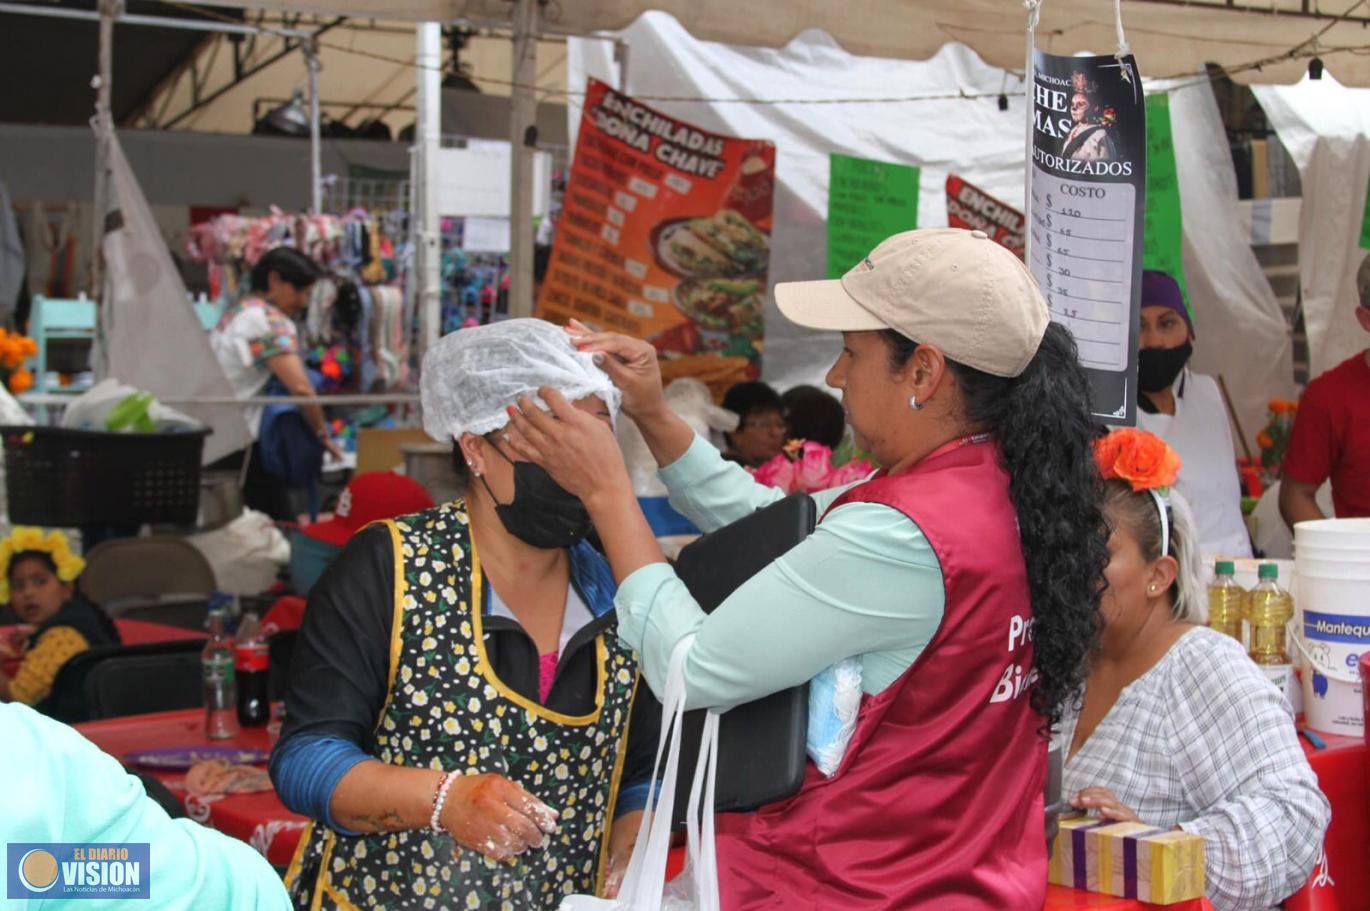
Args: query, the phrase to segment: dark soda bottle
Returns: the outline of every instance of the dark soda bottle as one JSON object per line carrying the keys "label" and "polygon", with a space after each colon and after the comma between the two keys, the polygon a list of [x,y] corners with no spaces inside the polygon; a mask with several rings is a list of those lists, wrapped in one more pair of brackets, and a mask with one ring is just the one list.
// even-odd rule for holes
{"label": "dark soda bottle", "polygon": [[247,614],[240,626],[236,646],[237,710],[239,722],[244,727],[263,726],[270,720],[270,708],[268,692],[269,662],[269,646],[268,641],[255,615]]}

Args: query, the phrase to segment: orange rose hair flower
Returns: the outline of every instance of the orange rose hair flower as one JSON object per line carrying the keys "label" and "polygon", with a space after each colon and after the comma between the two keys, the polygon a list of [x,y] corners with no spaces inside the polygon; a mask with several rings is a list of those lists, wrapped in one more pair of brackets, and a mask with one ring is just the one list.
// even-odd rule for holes
{"label": "orange rose hair flower", "polygon": [[1146,490],[1165,490],[1174,484],[1182,464],[1180,458],[1162,439],[1151,433],[1131,428],[1126,428],[1113,431],[1095,442],[1095,461],[1104,480],[1118,478],[1129,482],[1134,492]]}

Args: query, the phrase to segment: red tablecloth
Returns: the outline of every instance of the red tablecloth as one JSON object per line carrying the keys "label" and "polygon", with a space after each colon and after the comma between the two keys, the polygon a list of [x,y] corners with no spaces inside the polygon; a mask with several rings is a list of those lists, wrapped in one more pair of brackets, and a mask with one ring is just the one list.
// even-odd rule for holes
{"label": "red tablecloth", "polygon": [[[114,623],[124,645],[137,645],[193,639],[205,639],[208,635],[203,631],[191,630],[159,623],[129,619],[115,619]],[[12,677],[18,669],[20,659],[7,659],[0,664],[0,671]],[[12,625],[0,626],[0,638],[7,639],[17,627]]]}
{"label": "red tablecloth", "polygon": [[[184,772],[149,771],[183,800],[189,817],[249,843],[278,868],[288,865],[308,820],[287,810],[273,791],[202,799],[184,791]],[[116,758],[138,750],[209,745],[223,746],[228,745],[267,750],[271,749],[271,739],[265,728],[245,728],[232,740],[209,741],[204,735],[204,712],[200,708],[127,717],[78,724],[75,728],[103,750]]]}
{"label": "red tablecloth", "polygon": [[[1285,908],[1295,911],[1370,911],[1370,751],[1362,738],[1328,736],[1326,749],[1315,749],[1305,741],[1304,746],[1322,789],[1332,806],[1331,823],[1325,839],[1325,854],[1306,887],[1288,901]],[[1334,905],[1326,900],[1334,897]]]}

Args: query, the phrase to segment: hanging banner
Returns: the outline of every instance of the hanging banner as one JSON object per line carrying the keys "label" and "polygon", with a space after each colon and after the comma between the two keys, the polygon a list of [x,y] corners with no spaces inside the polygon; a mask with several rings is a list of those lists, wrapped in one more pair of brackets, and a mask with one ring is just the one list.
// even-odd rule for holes
{"label": "hanging banner", "polygon": [[948,175],[946,182],[948,223],[950,227],[984,231],[993,239],[1020,257],[1024,257],[1024,240],[1025,218],[1023,213],[986,193],[958,176]]}
{"label": "hanging banner", "polygon": [[830,156],[830,174],[827,228],[827,278],[839,278],[868,255],[873,248],[891,235],[917,227],[920,170],[916,167],[834,154]]}
{"label": "hanging banner", "polygon": [[1178,283],[1192,322],[1193,312],[1183,268],[1183,220],[1169,106],[1169,95],[1164,92],[1146,97],[1147,179],[1143,269],[1166,272]]}
{"label": "hanging banner", "polygon": [[667,116],[591,78],[568,186],[545,281],[539,292],[537,316],[562,324],[573,317],[598,327],[649,339],[663,355],[666,376],[691,375],[719,383],[758,376],[769,260],[775,153],[772,143],[719,136]]}
{"label": "hanging banner", "polygon": [[1370,249],[1370,189],[1367,189],[1365,208],[1364,207],[1359,247],[1363,249]]}
{"label": "hanging banner", "polygon": [[1053,319],[1071,329],[1090,379],[1094,416],[1105,424],[1135,425],[1137,352],[1146,191],[1146,123],[1141,81],[1133,56],[1059,57],[1040,52],[1035,52],[1032,168],[1030,179],[1032,231],[1028,265],[1046,295]]}

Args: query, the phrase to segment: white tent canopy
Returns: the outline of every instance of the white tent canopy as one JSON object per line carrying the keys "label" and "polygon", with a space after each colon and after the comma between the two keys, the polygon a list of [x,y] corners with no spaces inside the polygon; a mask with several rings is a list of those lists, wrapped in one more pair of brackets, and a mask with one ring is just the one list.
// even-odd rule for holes
{"label": "white tent canopy", "polygon": [[[578,0],[549,5],[540,20],[543,31],[577,34],[626,28],[646,10],[670,12],[698,39],[779,48],[807,29],[823,29],[850,53],[869,56],[926,59],[950,41],[969,45],[992,66],[1020,70],[1024,59],[1025,12],[1018,0],[768,0]],[[1305,12],[1306,0],[1124,0],[1123,15],[1129,42],[1148,76],[1161,77],[1190,74],[1209,61],[1226,67],[1239,82],[1294,82],[1306,71],[1308,58],[1319,56],[1343,84],[1370,87],[1370,57],[1362,53],[1369,44],[1363,26],[1370,16],[1357,0],[1321,0],[1317,12]],[[349,15],[396,20],[509,24],[509,0],[207,0],[215,5]],[[1108,0],[1044,0],[1037,41],[1042,48],[1065,54],[1086,50],[1105,53],[1116,48],[1113,3]]]}
{"label": "white tent canopy", "polygon": [[1300,170],[1303,192],[1299,232],[1301,298],[1308,340],[1310,376],[1316,376],[1365,348],[1366,338],[1353,316],[1359,303],[1356,272],[1366,252],[1358,247],[1370,175],[1370,90],[1347,88],[1326,77],[1318,81],[1306,80],[1295,86],[1255,86],[1257,99]]}
{"label": "white tent canopy", "polygon": [[[943,100],[832,105],[737,104],[696,101],[653,102],[667,112],[727,135],[770,138],[777,143],[777,189],[770,279],[776,281],[824,278],[829,155],[834,152],[921,166],[919,226],[946,225],[945,178],[956,173],[1011,205],[1022,206],[1024,189],[1023,98],[1011,92],[1008,111],[1000,111],[992,98],[958,99],[957,89],[973,95],[998,92],[1005,75],[962,45],[948,44],[925,62],[853,56],[822,34],[811,33],[778,50],[700,42],[668,15],[645,15],[623,33],[637,59],[653,60],[653,66],[632,69],[632,92],[645,95],[716,98],[795,97],[805,93],[866,98],[900,94],[915,85],[919,94],[952,96]],[[1174,139],[1184,219],[1185,265],[1198,325],[1195,367],[1226,379],[1247,438],[1260,429],[1269,398],[1293,394],[1289,335],[1278,304],[1233,213],[1237,203],[1236,177],[1210,84],[1188,80],[1171,97]],[[801,382],[818,385],[836,353],[836,338],[795,327],[767,305],[765,377],[781,389]],[[610,47],[603,42],[571,41],[569,85],[582,85],[587,74],[612,83],[615,73]],[[580,109],[573,101],[568,107],[574,118]]]}

